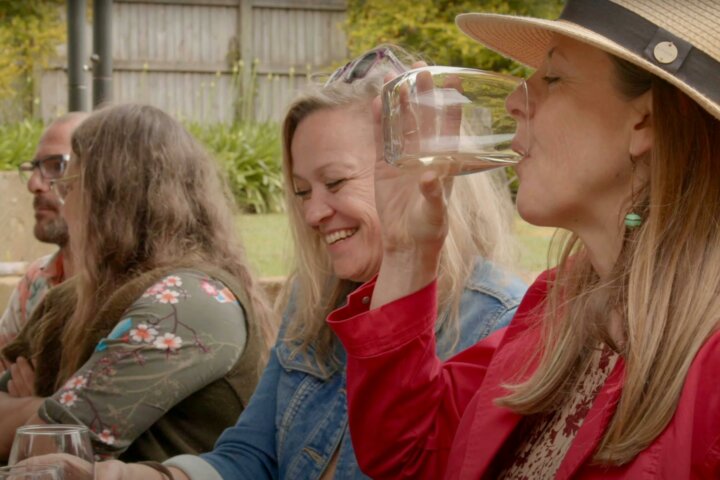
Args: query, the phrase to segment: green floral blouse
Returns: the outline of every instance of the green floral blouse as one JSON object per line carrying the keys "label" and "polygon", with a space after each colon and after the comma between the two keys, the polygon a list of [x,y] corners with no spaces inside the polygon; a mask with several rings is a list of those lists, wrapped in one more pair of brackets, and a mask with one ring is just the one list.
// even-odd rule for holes
{"label": "green floral blouse", "polygon": [[243,311],[238,301],[224,284],[198,271],[180,270],[165,277],[147,290],[123,315],[121,320],[106,338],[100,341],[90,359],[51,397],[45,400],[38,414],[49,423],[77,423],[86,425],[90,428],[96,454],[101,458],[115,457],[122,453],[132,442],[174,406],[188,396],[227,374],[239,358],[245,345],[247,331]]}

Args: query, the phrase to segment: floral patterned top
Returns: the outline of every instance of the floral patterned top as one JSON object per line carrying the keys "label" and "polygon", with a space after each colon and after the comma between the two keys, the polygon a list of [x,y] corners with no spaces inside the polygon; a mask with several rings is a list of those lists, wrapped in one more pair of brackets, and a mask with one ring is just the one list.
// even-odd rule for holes
{"label": "floral patterned top", "polygon": [[63,260],[60,251],[40,258],[29,264],[26,272],[12,293],[7,307],[0,320],[0,334],[15,335],[20,331],[32,314],[34,310],[44,298],[48,290],[64,281]]}
{"label": "floral patterned top", "polygon": [[100,341],[90,359],[62,388],[44,402],[39,411],[40,417],[49,423],[78,423],[87,425],[90,429],[96,454],[101,458],[117,457],[139,436],[180,401],[227,374],[239,358],[245,346],[247,331],[242,307],[225,285],[201,272],[190,270],[178,270],[158,281],[134,302],[108,336]]}
{"label": "floral patterned top", "polygon": [[515,453],[512,463],[497,477],[502,480],[553,479],[591,407],[594,400],[612,371],[619,356],[615,351],[606,346],[595,352],[578,385],[574,395],[566,402],[563,408],[551,413],[539,416],[536,420],[531,422],[528,429]]}

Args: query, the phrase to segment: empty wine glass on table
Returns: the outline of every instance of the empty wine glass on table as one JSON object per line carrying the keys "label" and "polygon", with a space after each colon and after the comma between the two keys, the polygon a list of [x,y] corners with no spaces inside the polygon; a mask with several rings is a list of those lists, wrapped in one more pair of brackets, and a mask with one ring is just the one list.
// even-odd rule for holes
{"label": "empty wine glass on table", "polygon": [[7,465],[12,466],[20,463],[57,465],[61,474],[60,478],[78,480],[91,480],[94,475],[94,456],[88,427],[79,425],[28,425],[17,428]]}
{"label": "empty wine glass on table", "polygon": [[60,467],[56,465],[17,465],[13,466],[0,467],[0,480],[64,480],[60,470]]}
{"label": "empty wine glass on table", "polygon": [[508,96],[517,95],[526,112],[529,103],[527,86],[523,80],[512,76],[472,69],[453,67],[423,67],[402,73],[384,85],[382,95],[383,110],[382,121],[386,162],[401,167],[416,167],[431,166],[451,175],[465,174],[516,164],[529,148],[529,124],[525,120],[521,126],[507,110],[505,104]]}

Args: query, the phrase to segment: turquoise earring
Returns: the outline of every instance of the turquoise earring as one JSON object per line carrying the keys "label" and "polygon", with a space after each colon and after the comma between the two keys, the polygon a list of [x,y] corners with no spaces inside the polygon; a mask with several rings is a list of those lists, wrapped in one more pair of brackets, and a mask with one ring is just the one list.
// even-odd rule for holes
{"label": "turquoise earring", "polygon": [[639,214],[632,212],[625,215],[624,223],[627,228],[632,230],[642,225],[643,219]]}
{"label": "turquoise earring", "polygon": [[[639,214],[633,211],[631,211],[625,215],[624,222],[625,226],[630,230],[635,229],[642,225],[643,221],[643,217]],[[631,154],[630,159],[632,166],[632,176],[634,180],[636,161]],[[634,183],[631,179],[631,187],[632,191],[631,195],[631,199],[634,203],[635,198],[634,191]]]}

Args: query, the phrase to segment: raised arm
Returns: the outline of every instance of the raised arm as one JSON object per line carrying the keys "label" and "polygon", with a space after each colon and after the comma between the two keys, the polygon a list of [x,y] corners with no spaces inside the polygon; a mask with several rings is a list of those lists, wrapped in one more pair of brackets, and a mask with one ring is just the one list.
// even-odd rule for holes
{"label": "raised arm", "polygon": [[482,382],[486,368],[503,335],[502,330],[442,364],[435,354],[434,328],[436,307],[434,282],[419,291],[377,309],[367,311],[366,297],[379,287],[370,283],[352,294],[347,306],[332,313],[328,321],[347,349],[348,359],[347,367],[350,428],[357,457],[362,470],[373,478],[441,478],[460,418]]}

